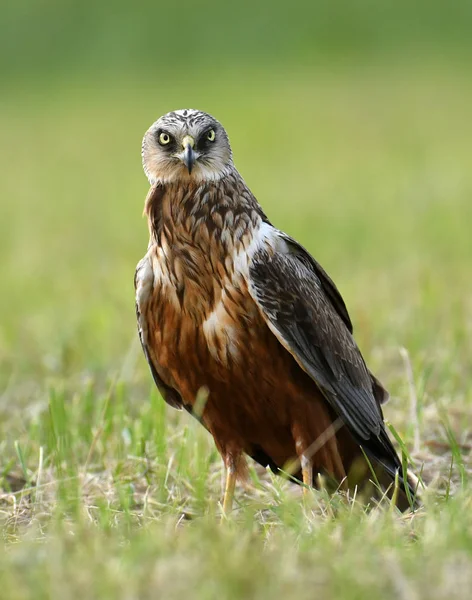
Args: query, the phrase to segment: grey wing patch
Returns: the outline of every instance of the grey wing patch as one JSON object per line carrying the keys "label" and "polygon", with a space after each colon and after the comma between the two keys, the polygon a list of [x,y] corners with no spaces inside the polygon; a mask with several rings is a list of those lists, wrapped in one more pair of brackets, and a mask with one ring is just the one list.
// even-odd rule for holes
{"label": "grey wing patch", "polygon": [[147,255],[138,264],[135,274],[134,282],[136,293],[136,312],[138,333],[143,351],[155,383],[163,399],[171,406],[177,409],[181,409],[183,405],[182,399],[178,391],[171,386],[164,382],[150,356],[147,344],[147,322],[144,314],[147,301],[151,294],[154,278],[151,265]]}
{"label": "grey wing patch", "polygon": [[276,252],[271,254],[263,248],[256,252],[249,268],[249,289],[274,334],[318,385],[328,401],[360,441],[379,435],[383,428],[383,416],[373,393],[373,382],[361,354],[343,317],[333,308],[330,295],[326,293],[322,279],[304,260],[299,260],[299,254],[290,251],[286,253]]}

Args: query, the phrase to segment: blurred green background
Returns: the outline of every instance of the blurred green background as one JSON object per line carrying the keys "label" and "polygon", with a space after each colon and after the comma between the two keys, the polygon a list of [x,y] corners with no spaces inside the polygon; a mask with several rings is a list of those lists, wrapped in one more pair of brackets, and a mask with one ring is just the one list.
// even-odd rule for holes
{"label": "blurred green background", "polygon": [[[472,568],[471,476],[472,266],[472,3],[468,0],[273,2],[102,2],[63,0],[11,0],[0,7],[0,516],[3,539],[14,542],[0,557],[0,588],[5,598],[299,598],[396,598],[468,598]],[[236,527],[216,527],[223,466],[207,433],[190,417],[166,408],[156,393],[136,335],[133,280],[135,265],[145,252],[149,238],[142,212],[148,185],[141,167],[140,149],[143,132],[164,112],[186,106],[209,111],[225,125],[232,143],[236,164],[273,223],[301,241],[331,274],[345,298],[355,326],[356,337],[369,365],[393,394],[385,410],[433,490],[424,510],[411,518],[392,519],[393,513],[369,512],[314,493],[307,504],[299,502],[294,486],[251,471],[251,484],[237,489]],[[446,490],[443,503],[435,490]]]}
{"label": "blurred green background", "polygon": [[459,0],[447,4],[438,0],[410,2],[403,0],[380,2],[374,0],[295,2],[254,2],[247,0],[231,3],[206,0],[198,3],[186,0],[177,3],[146,0],[132,3],[121,0],[112,3],[85,1],[24,0],[20,3],[10,3],[2,8],[0,63],[12,74],[21,77],[27,72],[39,76],[73,74],[79,70],[100,72],[111,71],[117,76],[125,71],[146,71],[151,82],[166,72],[188,76],[199,71],[203,81],[210,67],[226,70],[230,65],[240,67],[264,64],[277,70],[283,65],[291,67],[335,60],[354,62],[402,54],[406,63],[415,58],[410,53],[427,55],[456,54],[470,54],[470,29],[472,13],[470,2]]}
{"label": "blurred green background", "polygon": [[0,375],[6,403],[34,403],[51,380],[76,381],[86,374],[105,379],[116,374],[151,385],[136,343],[133,282],[134,267],[147,246],[147,227],[140,214],[148,187],[140,165],[140,142],[145,129],[160,115],[175,108],[196,107],[214,114],[228,129],[237,165],[273,222],[302,241],[335,278],[349,305],[364,352],[400,396],[402,376],[396,370],[398,346],[407,346],[419,371],[449,372],[430,393],[447,394],[452,376],[461,381],[470,365],[471,299],[471,133],[472,82],[470,77],[472,4],[468,2],[291,2],[149,2],[27,1],[3,5],[0,23],[0,163],[1,167],[0,272]]}

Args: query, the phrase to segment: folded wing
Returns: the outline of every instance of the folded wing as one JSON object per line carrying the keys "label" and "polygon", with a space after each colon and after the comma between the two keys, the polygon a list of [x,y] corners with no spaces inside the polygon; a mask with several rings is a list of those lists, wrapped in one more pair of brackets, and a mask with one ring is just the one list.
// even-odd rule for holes
{"label": "folded wing", "polygon": [[290,352],[301,367],[315,382],[324,395],[327,401],[341,418],[359,444],[393,473],[402,466],[386,432],[380,405],[389,395],[369,371],[352,335],[352,325],[345,305],[335,285],[324,271],[305,249],[285,234],[274,230],[272,238],[268,243],[260,245],[254,254],[248,268],[248,284],[249,290],[271,330],[283,346]]}

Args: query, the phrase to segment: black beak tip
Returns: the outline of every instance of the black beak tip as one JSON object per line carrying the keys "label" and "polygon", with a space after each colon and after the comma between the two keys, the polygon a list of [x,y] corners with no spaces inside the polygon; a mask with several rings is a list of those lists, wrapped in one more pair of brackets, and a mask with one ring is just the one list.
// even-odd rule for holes
{"label": "black beak tip", "polygon": [[191,174],[196,159],[194,149],[189,145],[185,147],[184,156],[184,163],[187,168],[189,174]]}

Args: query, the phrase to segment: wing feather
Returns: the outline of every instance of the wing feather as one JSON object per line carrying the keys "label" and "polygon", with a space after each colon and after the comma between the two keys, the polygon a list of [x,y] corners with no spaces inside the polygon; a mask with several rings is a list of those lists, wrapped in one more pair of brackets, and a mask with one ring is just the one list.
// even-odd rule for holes
{"label": "wing feather", "polygon": [[342,297],[333,282],[306,250],[291,238],[274,229],[275,239],[259,246],[249,263],[248,276],[248,286],[250,293],[261,311],[269,327],[282,345],[292,354],[297,362],[316,383],[334,410],[343,420],[360,444],[372,440],[366,447],[380,446],[393,462],[395,467],[399,466],[398,458],[385,431],[380,403],[386,398],[382,386],[370,373],[352,335],[352,324]]}

